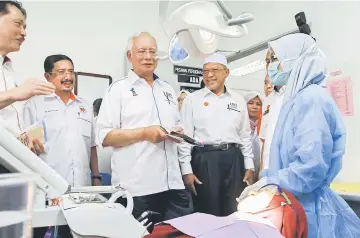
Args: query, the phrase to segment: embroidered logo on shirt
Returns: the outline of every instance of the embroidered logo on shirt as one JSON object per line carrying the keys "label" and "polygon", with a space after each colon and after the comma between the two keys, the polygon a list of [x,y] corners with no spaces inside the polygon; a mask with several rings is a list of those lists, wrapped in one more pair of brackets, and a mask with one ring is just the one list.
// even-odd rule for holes
{"label": "embroidered logo on shirt", "polygon": [[270,109],[270,105],[269,104],[264,112],[263,116],[267,115],[269,113]]}
{"label": "embroidered logo on shirt", "polygon": [[132,92],[133,96],[138,96],[138,94],[136,93],[134,88],[131,88],[130,91]]}
{"label": "embroidered logo on shirt", "polygon": [[173,95],[171,93],[163,91],[163,93],[166,98],[166,100],[169,104],[170,106],[171,103],[175,104],[175,102],[173,100]]}
{"label": "embroidered logo on shirt", "polygon": [[85,109],[83,106],[79,106],[79,109],[80,113],[85,113],[86,110]]}
{"label": "embroidered logo on shirt", "polygon": [[239,112],[241,112],[236,108],[238,108],[236,103],[231,102],[231,103],[228,104],[227,108],[229,111],[232,110]]}
{"label": "embroidered logo on shirt", "polygon": [[208,106],[210,104],[208,102],[204,102],[204,106]]}

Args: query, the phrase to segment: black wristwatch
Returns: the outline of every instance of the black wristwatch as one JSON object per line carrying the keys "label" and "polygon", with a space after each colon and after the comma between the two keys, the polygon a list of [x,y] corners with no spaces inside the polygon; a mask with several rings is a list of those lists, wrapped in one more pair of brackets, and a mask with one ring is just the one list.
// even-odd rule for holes
{"label": "black wristwatch", "polygon": [[101,175],[96,175],[98,176],[94,175],[93,174],[92,179],[97,179],[101,181],[102,179]]}

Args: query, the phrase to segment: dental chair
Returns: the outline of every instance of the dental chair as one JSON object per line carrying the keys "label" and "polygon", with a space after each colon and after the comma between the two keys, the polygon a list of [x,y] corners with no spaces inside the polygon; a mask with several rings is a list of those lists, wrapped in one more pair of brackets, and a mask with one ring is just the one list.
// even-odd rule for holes
{"label": "dental chair", "polygon": [[[30,222],[33,228],[67,225],[69,226],[74,238],[97,237],[126,238],[141,238],[148,233],[146,227],[132,216],[133,204],[132,196],[124,189],[119,186],[102,186],[72,187],[58,174],[40,158],[18,140],[0,124],[0,164],[12,173],[22,173],[34,175],[35,179],[36,188],[29,198],[32,206],[27,208],[32,212]],[[128,200],[126,208],[120,204],[114,202],[120,197],[124,197]],[[102,194],[113,194],[108,201]],[[50,206],[46,206],[46,201],[49,201]],[[19,237],[10,237],[13,238],[21,238]]]}

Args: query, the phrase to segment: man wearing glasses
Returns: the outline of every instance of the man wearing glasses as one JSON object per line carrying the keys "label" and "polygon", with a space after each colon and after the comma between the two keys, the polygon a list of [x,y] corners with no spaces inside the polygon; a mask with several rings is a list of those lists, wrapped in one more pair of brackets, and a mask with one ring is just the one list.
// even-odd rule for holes
{"label": "man wearing glasses", "polygon": [[181,112],[181,121],[184,126],[184,133],[198,141],[202,141],[205,146],[196,146],[192,148],[186,144],[180,144],[179,151],[181,163],[180,164],[185,184],[194,192],[194,207],[196,212],[206,213],[218,216],[226,216],[236,211],[237,204],[236,198],[246,186],[253,183],[254,166],[248,112],[246,103],[243,97],[225,87],[225,81],[229,74],[229,70],[227,67],[227,60],[224,55],[214,54],[206,59],[203,66],[203,80],[206,87],[191,94],[184,100]]}
{"label": "man wearing glasses", "polygon": [[[46,135],[45,152],[41,157],[58,173],[68,181],[69,185],[76,186],[101,185],[101,177],[99,176],[97,155],[95,143],[95,136],[92,124],[93,122],[93,112],[92,105],[83,99],[77,96],[72,93],[75,81],[74,65],[71,59],[64,55],[51,55],[46,58],[44,63],[45,77],[48,81],[55,85],[55,93],[50,95],[40,96],[34,97],[27,101],[24,110],[24,120],[26,125],[29,126],[40,121],[44,121],[46,129]],[[90,170],[94,176],[90,178]]]}
{"label": "man wearing glasses", "polygon": [[127,57],[133,66],[124,79],[114,82],[105,93],[97,120],[96,130],[97,142],[99,146],[114,148],[111,160],[112,178],[112,184],[121,186],[128,190],[134,198],[134,207],[133,214],[135,218],[139,217],[144,211],[149,210],[162,214],[162,221],[189,214],[192,210],[191,197],[186,191],[183,183],[179,165],[176,142],[167,136],[162,127],[168,130],[175,130],[181,133],[183,129],[179,125],[179,119],[177,98],[174,89],[167,83],[153,73],[158,65],[156,40],[148,33],[142,32],[130,38],[127,50]]}
{"label": "man wearing glasses", "polygon": [[[51,83],[39,80],[27,80],[19,86],[12,67],[12,61],[6,56],[10,53],[19,51],[23,42],[25,41],[26,33],[26,11],[18,1],[0,1],[0,8],[0,76],[0,123],[10,132],[16,137],[20,136],[25,128],[22,118],[23,102],[24,101],[36,95],[44,95],[53,93],[55,88]],[[35,140],[32,142],[33,146],[32,151],[38,155],[43,152],[43,146],[39,141]],[[5,173],[10,172],[0,164],[0,173]]]}

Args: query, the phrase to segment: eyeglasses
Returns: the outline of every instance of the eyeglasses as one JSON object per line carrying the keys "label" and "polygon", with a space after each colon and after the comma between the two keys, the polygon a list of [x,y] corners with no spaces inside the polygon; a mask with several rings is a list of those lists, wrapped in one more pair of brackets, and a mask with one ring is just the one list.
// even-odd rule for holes
{"label": "eyeglasses", "polygon": [[147,54],[145,53],[149,53],[151,57],[156,57],[157,55],[157,50],[155,49],[148,49],[150,50],[143,49],[139,49],[134,52],[140,57],[143,57]]}
{"label": "eyeglasses", "polygon": [[270,63],[271,62],[279,61],[276,55],[271,55],[270,59]]}
{"label": "eyeglasses", "polygon": [[226,68],[218,69],[220,68],[216,68],[214,69],[207,69],[203,70],[203,75],[207,75],[211,72],[213,74],[217,74],[223,70],[227,69]]}
{"label": "eyeglasses", "polygon": [[54,72],[49,72],[49,74],[54,74],[58,76],[65,76],[67,72],[70,76],[74,76],[75,74],[74,70],[72,69],[68,70],[64,69],[60,69]]}

